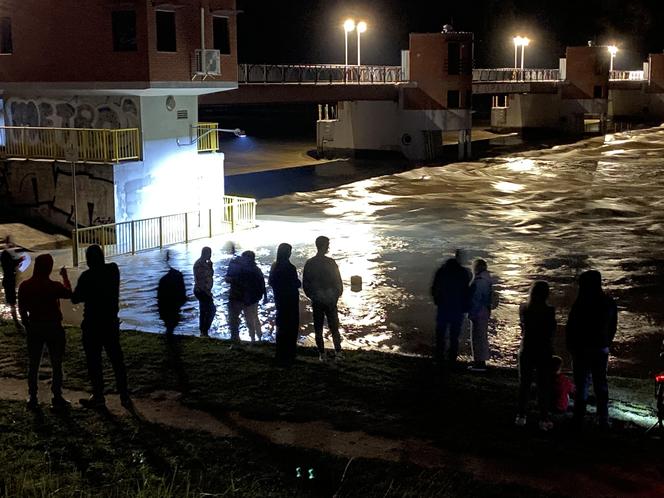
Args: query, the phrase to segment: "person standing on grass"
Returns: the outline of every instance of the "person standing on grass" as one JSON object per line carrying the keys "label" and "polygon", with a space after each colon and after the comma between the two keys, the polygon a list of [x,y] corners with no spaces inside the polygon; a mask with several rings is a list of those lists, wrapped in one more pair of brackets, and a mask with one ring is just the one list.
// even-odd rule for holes
{"label": "person standing on grass", "polygon": [[582,425],[586,410],[589,382],[591,376],[596,399],[598,424],[607,429],[609,425],[608,402],[608,366],[609,350],[617,330],[617,307],[613,299],[602,291],[600,271],[589,270],[580,274],[578,294],[569,314],[566,329],[567,348],[572,356],[573,375],[576,392],[574,407],[574,421],[577,426]]}
{"label": "person standing on grass", "polygon": [[15,257],[11,250],[13,245],[8,235],[5,240],[5,246],[3,250],[0,254],[0,264],[2,268],[3,274],[2,286],[4,291],[6,303],[10,307],[11,315],[15,325],[17,332],[21,332],[23,328],[18,318],[16,305],[17,301],[16,286],[16,276],[18,267],[22,259]]}
{"label": "person standing on grass", "polygon": [[157,295],[158,308],[160,317],[164,322],[167,334],[172,334],[180,319],[180,310],[186,301],[186,291],[183,276],[181,272],[171,267],[169,263],[170,258],[170,254],[167,250],[166,261],[169,265],[169,269],[165,275],[159,280]]}
{"label": "person standing on grass", "polygon": [[273,290],[276,309],[276,359],[278,364],[282,366],[289,366],[295,361],[299,328],[299,289],[301,285],[295,266],[289,261],[292,251],[292,245],[285,243],[278,245],[276,261],[272,265],[269,276],[269,284]]}
{"label": "person standing on grass", "polygon": [[102,351],[105,350],[114,371],[117,389],[122,406],[129,410],[133,408],[132,402],[128,392],[126,371],[123,352],[120,344],[119,300],[120,273],[116,263],[105,263],[102,247],[93,244],[86,249],[86,261],[89,269],[81,273],[72,297],[73,304],[84,303],[83,320],[81,325],[83,345],[93,392],[89,399],[80,399],[80,404],[87,408],[104,408],[105,404]]}
{"label": "person standing on grass", "polygon": [[[435,347],[434,357],[440,365],[446,358],[452,368],[456,365],[459,347],[459,337],[463,326],[464,316],[467,311],[471,276],[470,272],[460,264],[460,257],[456,256],[447,260],[436,272],[431,289],[431,294],[437,307]],[[459,250],[456,255],[461,255]]]}
{"label": "person standing on grass", "polygon": [[488,270],[486,261],[482,259],[477,259],[473,264],[473,279],[470,287],[469,316],[471,323],[471,346],[473,358],[473,363],[469,369],[476,372],[482,372],[486,371],[486,361],[490,358],[490,354],[488,338],[488,325],[491,312],[493,287],[492,278]]}
{"label": "person standing on grass", "polygon": [[311,301],[313,314],[315,337],[320,361],[326,361],[326,355],[324,346],[323,329],[324,321],[326,317],[329,329],[332,335],[335,351],[335,359],[343,359],[343,354],[341,348],[341,339],[339,331],[339,324],[337,303],[343,292],[343,284],[338,267],[335,260],[326,256],[329,249],[330,238],[320,235],[316,240],[317,254],[306,262],[303,272],[303,288],[305,293]]}
{"label": "person standing on grass", "polygon": [[211,261],[212,249],[206,246],[201,250],[201,256],[195,263],[193,268],[194,280],[194,294],[199,302],[199,325],[201,337],[209,337],[209,331],[216,313],[216,307],[214,303],[212,291],[213,285],[213,266]]}
{"label": "person standing on grass", "polygon": [[541,430],[548,431],[553,427],[550,416],[551,390],[552,386],[551,367],[553,348],[553,339],[556,329],[555,308],[547,303],[549,292],[549,285],[544,281],[535,281],[531,287],[528,301],[520,306],[519,312],[521,331],[521,343],[518,357],[519,379],[518,409],[515,424],[520,427],[526,425],[527,405],[534,372],[536,372],[537,398],[540,415],[539,426]]}
{"label": "person standing on grass", "polygon": [[52,394],[51,409],[67,409],[71,403],[62,397],[62,386],[63,378],[62,363],[66,344],[65,332],[62,326],[62,316],[59,299],[71,299],[72,293],[66,269],[63,267],[60,271],[62,283],[49,279],[54,263],[51,254],[42,254],[36,258],[32,277],[20,285],[18,295],[19,314],[26,330],[28,358],[28,386],[29,398],[27,402],[28,409],[35,411],[38,407],[38,373],[44,346],[48,349],[52,372],[51,390]]}
{"label": "person standing on grass", "polygon": [[267,299],[264,275],[255,262],[255,253],[251,251],[244,251],[241,256],[233,259],[229,264],[225,280],[230,284],[229,299],[229,322],[232,341],[239,341],[240,314],[244,315],[251,342],[255,342],[256,338],[261,339],[262,333],[258,313],[258,304],[261,298]]}

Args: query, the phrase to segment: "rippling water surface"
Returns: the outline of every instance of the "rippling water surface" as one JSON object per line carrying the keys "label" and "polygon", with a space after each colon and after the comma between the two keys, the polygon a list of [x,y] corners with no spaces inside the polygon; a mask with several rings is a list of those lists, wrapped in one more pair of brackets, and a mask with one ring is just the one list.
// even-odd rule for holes
{"label": "rippling water surface", "polygon": [[[235,240],[241,249],[253,249],[266,276],[278,243],[289,242],[294,246],[293,262],[300,271],[306,259],[314,253],[313,240],[322,233],[332,238],[330,255],[337,259],[347,288],[340,303],[342,325],[348,345],[411,353],[427,353],[431,347],[434,311],[428,291],[435,268],[458,247],[465,248],[470,258],[485,257],[501,294],[501,304],[492,317],[490,341],[496,363],[514,366],[519,339],[517,309],[533,279],[546,279],[552,286],[552,302],[558,308],[559,330],[556,347],[563,350],[562,326],[575,295],[575,277],[586,268],[600,269],[608,291],[618,302],[620,313],[614,365],[627,373],[644,374],[655,367],[664,313],[663,287],[664,265],[664,128],[626,134],[619,134],[563,146],[478,161],[415,169],[408,172],[364,180],[334,189],[294,194],[261,201],[259,208],[259,229],[237,235]],[[158,276],[166,268],[162,254],[154,252],[119,259],[123,277],[124,325],[157,331],[161,329],[154,301]],[[228,289],[222,280],[229,258],[220,239],[173,248],[173,265],[183,270],[190,290],[192,281],[190,269],[204,243],[214,246],[215,296],[220,307],[214,327],[219,336],[228,336],[223,303]],[[192,297],[185,307],[182,333],[196,333],[197,326],[196,302]],[[261,307],[265,339],[273,335],[274,307],[270,304]],[[303,334],[312,334],[310,313],[302,297]],[[360,292],[349,291],[350,276],[362,275],[364,286]]]}

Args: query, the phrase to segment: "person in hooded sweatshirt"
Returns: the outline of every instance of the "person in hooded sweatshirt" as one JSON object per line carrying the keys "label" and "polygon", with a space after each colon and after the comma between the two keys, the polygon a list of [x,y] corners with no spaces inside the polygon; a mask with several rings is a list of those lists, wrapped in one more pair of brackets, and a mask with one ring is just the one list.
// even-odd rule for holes
{"label": "person in hooded sweatshirt", "polygon": [[42,254],[36,258],[32,277],[20,284],[18,295],[19,314],[26,330],[28,358],[28,386],[29,398],[27,402],[28,409],[34,410],[38,408],[38,373],[44,346],[48,348],[52,371],[51,391],[53,396],[51,405],[53,409],[65,409],[71,404],[62,397],[62,387],[63,377],[62,364],[65,348],[65,334],[62,324],[62,316],[59,300],[71,298],[72,292],[66,269],[62,268],[60,272],[62,283],[49,279],[54,263],[51,254]]}
{"label": "person in hooded sweatshirt", "polygon": [[229,297],[229,323],[232,340],[239,341],[240,314],[244,315],[251,342],[255,342],[256,338],[260,341],[262,337],[261,327],[258,315],[258,304],[261,298],[267,299],[264,275],[256,263],[254,251],[244,251],[241,256],[233,259],[229,264],[225,280],[230,284]]}
{"label": "person in hooded sweatshirt", "polygon": [[167,252],[166,261],[169,266],[169,270],[161,278],[158,285],[157,296],[158,309],[160,317],[164,322],[167,334],[173,334],[175,327],[179,324],[180,318],[180,309],[186,302],[186,290],[183,276],[181,272],[171,267],[169,262],[170,258],[169,252]]}
{"label": "person in hooded sweatshirt", "polygon": [[83,272],[79,278],[72,297],[73,304],[84,303],[83,320],[81,325],[82,333],[82,341],[93,392],[89,399],[80,399],[80,404],[88,408],[103,408],[105,404],[102,351],[105,350],[114,371],[117,389],[122,406],[130,410],[133,406],[128,392],[126,371],[123,353],[120,343],[118,311],[119,313],[119,295],[120,275],[118,267],[115,263],[105,263],[103,251],[99,245],[90,245],[86,251],[86,259],[89,269]]}
{"label": "person in hooded sweatshirt", "polygon": [[292,251],[292,245],[285,243],[278,245],[276,261],[271,266],[268,283],[273,288],[276,310],[276,359],[278,364],[284,366],[290,366],[295,359],[299,327],[299,289],[301,285],[295,266],[289,261]]}
{"label": "person in hooded sweatshirt", "polygon": [[608,408],[608,366],[609,350],[617,330],[617,307],[613,299],[604,293],[601,286],[601,273],[595,270],[587,270],[580,275],[578,294],[569,314],[566,329],[567,348],[572,357],[573,374],[576,391],[574,410],[574,420],[577,425],[581,425],[585,416],[590,375],[591,376],[597,404],[597,416],[600,426],[607,427],[609,423]]}
{"label": "person in hooded sweatshirt", "polygon": [[462,328],[465,314],[468,308],[469,287],[471,279],[471,273],[460,262],[462,252],[456,251],[458,256],[448,259],[436,272],[431,290],[431,294],[437,307],[436,326],[435,357],[436,361],[440,362],[444,361],[447,352],[447,359],[452,367],[456,364],[459,348],[459,338]]}
{"label": "person in hooded sweatshirt", "polygon": [[211,259],[212,251],[210,247],[202,247],[201,256],[195,263],[193,268],[194,280],[194,294],[199,302],[199,326],[201,337],[209,337],[209,331],[214,320],[216,312],[216,308],[212,294],[214,273]]}
{"label": "person in hooded sweatshirt", "polygon": [[490,354],[488,338],[488,325],[491,312],[491,308],[493,288],[492,278],[488,270],[486,261],[482,259],[476,259],[473,264],[473,279],[470,287],[469,318],[471,322],[471,346],[473,358],[473,363],[470,367],[470,371],[482,372],[486,371],[486,361],[490,358]]}

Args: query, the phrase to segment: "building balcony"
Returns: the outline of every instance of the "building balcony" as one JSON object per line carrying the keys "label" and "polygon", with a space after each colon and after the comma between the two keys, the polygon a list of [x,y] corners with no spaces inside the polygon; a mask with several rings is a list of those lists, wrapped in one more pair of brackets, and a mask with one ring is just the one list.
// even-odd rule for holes
{"label": "building balcony", "polygon": [[47,127],[0,126],[0,157],[12,158],[58,160],[89,162],[116,163],[141,159],[141,141],[139,128],[117,129],[53,128]]}
{"label": "building balcony", "polygon": [[200,122],[196,124],[197,136],[196,142],[199,153],[204,152],[216,152],[219,146],[218,135],[217,128],[218,130],[218,123],[206,122]]}

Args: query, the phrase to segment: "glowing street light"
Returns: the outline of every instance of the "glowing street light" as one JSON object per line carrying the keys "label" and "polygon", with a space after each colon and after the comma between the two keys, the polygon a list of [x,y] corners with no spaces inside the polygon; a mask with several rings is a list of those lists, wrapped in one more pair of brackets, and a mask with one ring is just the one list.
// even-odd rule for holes
{"label": "glowing street light", "polygon": [[357,32],[357,49],[358,53],[357,60],[357,65],[360,66],[360,62],[361,58],[360,53],[360,34],[366,32],[367,28],[367,23],[363,21],[362,21],[357,24],[356,28]]}
{"label": "glowing street light", "polygon": [[343,26],[345,34],[345,66],[348,66],[348,33],[349,33],[355,30],[355,21],[351,19],[348,19],[344,22]]}
{"label": "glowing street light", "polygon": [[618,47],[614,45],[611,45],[607,47],[608,51],[610,54],[610,71],[611,73],[614,69],[614,59],[618,51]]}
{"label": "glowing street light", "polygon": [[523,73],[524,67],[524,63],[525,47],[529,45],[530,41],[528,37],[515,36],[513,40],[515,48],[515,63],[514,65],[515,69],[518,69],[518,47],[521,47],[521,70]]}

